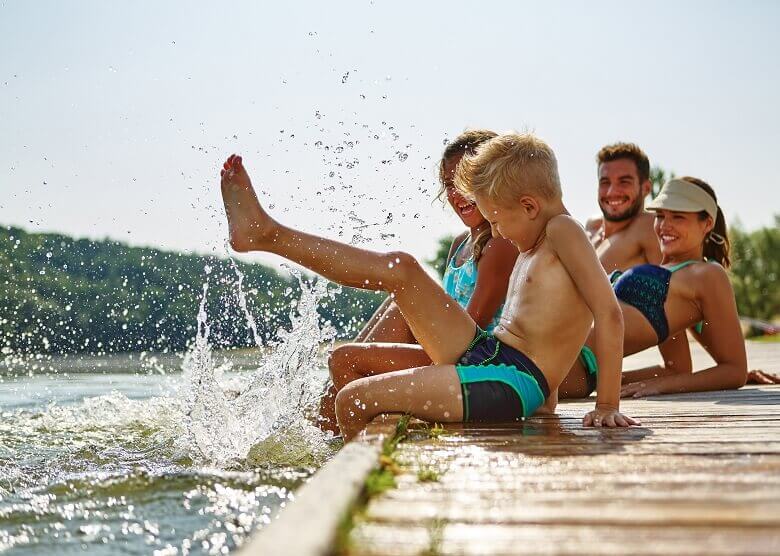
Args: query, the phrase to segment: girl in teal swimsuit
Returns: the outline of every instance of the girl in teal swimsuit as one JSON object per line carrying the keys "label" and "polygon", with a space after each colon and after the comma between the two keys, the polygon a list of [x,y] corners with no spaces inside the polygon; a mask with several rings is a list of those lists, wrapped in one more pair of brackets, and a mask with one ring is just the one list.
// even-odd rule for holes
{"label": "girl in teal swimsuit", "polygon": [[[462,133],[446,147],[439,165],[439,177],[441,185],[438,198],[445,196],[449,205],[468,229],[453,240],[448,256],[443,281],[444,290],[458,303],[463,306],[480,328],[490,331],[498,324],[511,273],[518,254],[518,250],[505,239],[492,237],[489,224],[474,204],[458,193],[453,184],[454,171],[464,154],[473,154],[479,145],[496,136],[495,132],[484,130],[470,130]],[[398,370],[429,365],[432,361],[417,343],[397,306],[388,297],[352,343],[341,345],[330,355],[329,368],[333,384],[322,399],[320,417],[323,428],[337,432],[334,405],[336,392],[350,382],[363,377]]]}
{"label": "girl in teal swimsuit", "polygon": [[[747,360],[734,295],[726,270],[729,266],[729,244],[725,221],[713,189],[699,178],[685,177],[667,182],[657,197],[647,208],[655,213],[655,232],[659,240],[663,257],[661,265],[641,265],[609,277],[624,314],[624,355],[630,355],[662,342],[691,328],[694,336],[710,354],[716,365],[693,374],[690,353],[687,342],[676,342],[685,353],[666,354],[666,364],[624,373],[621,396],[638,397],[656,394],[740,388],[747,378]],[[579,361],[559,389],[560,398],[588,396],[596,386],[597,364],[586,342]]]}

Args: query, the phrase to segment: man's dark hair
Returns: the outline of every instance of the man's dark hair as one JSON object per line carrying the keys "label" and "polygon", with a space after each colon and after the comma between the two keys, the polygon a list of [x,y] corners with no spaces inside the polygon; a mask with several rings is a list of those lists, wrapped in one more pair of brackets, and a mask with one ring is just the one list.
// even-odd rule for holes
{"label": "man's dark hair", "polygon": [[627,159],[632,160],[635,164],[640,182],[643,183],[650,178],[650,164],[647,156],[635,143],[628,143],[620,142],[603,147],[597,154],[597,160],[599,165],[611,161],[621,159]]}

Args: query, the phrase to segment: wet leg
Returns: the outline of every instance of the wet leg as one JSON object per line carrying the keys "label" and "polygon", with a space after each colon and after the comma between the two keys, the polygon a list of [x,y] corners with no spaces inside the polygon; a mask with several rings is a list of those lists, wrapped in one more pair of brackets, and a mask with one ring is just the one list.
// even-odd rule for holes
{"label": "wet leg", "polygon": [[[366,342],[377,343],[417,344],[417,341],[406,322],[400,309],[396,303],[390,302],[381,316],[370,330],[361,341]],[[411,365],[403,368],[407,368],[420,365]]]}
{"label": "wet leg", "polygon": [[558,392],[560,399],[581,398],[588,397],[587,371],[578,358],[570,371],[559,387]]}
{"label": "wet leg", "polygon": [[476,325],[472,319],[410,255],[400,252],[384,254],[362,249],[302,232],[282,225],[273,220],[260,205],[240,157],[233,155],[225,163],[222,172],[221,188],[229,224],[231,245],[238,251],[262,250],[280,255],[342,285],[366,289],[388,291],[398,305],[412,332],[435,363],[454,363],[464,351],[474,336]]}
{"label": "wet leg", "polygon": [[320,421],[323,428],[334,432],[338,430],[335,418],[335,400],[337,392],[349,383],[364,377],[400,370],[429,365],[431,360],[419,345],[401,344],[356,344],[343,344],[334,350],[329,359],[329,369],[332,383],[328,390],[321,400],[320,407]]}
{"label": "wet leg", "polygon": [[364,378],[352,382],[339,391],[336,400],[336,411],[339,425],[345,440],[351,440],[375,417],[383,413],[408,413],[417,418],[430,422],[461,422],[463,417],[461,385],[454,365],[432,365],[429,366],[392,372]]}

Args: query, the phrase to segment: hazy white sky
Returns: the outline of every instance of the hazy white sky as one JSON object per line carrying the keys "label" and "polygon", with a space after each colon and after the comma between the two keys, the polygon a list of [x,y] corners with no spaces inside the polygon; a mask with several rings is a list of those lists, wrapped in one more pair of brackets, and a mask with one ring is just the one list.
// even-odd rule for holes
{"label": "hazy white sky", "polygon": [[581,220],[596,211],[594,154],[606,143],[630,139],[644,148],[655,165],[708,180],[716,189],[729,222],[738,217],[748,228],[771,224],[779,211],[780,93],[780,2],[409,2],[391,1],[270,3],[50,1],[0,1],[0,224],[99,238],[108,237],[138,245],[223,254],[226,229],[218,192],[217,170],[226,154],[240,152],[273,215],[307,230],[357,241],[372,248],[402,248],[424,258],[432,254],[438,237],[460,230],[457,219],[431,200],[436,188],[436,165],[445,141],[467,126],[535,131],[557,151],[567,207]]}

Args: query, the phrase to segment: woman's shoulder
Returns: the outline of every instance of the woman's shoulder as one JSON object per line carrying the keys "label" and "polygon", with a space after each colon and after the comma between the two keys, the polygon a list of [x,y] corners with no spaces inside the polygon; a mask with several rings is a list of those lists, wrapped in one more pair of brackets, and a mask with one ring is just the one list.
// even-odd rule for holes
{"label": "woman's shoulder", "polygon": [[716,262],[704,261],[700,263],[689,265],[687,275],[689,276],[692,283],[708,288],[712,287],[719,288],[726,287],[731,289],[731,283],[727,271],[723,266]]}

